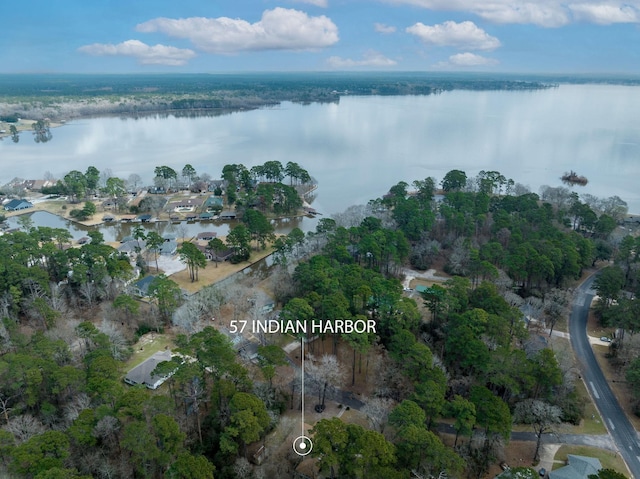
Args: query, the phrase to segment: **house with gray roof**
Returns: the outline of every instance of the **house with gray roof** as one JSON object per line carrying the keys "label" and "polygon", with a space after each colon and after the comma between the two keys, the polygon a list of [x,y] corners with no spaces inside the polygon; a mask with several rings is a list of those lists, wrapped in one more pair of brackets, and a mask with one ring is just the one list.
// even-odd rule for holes
{"label": "house with gray roof", "polygon": [[178,247],[178,243],[175,241],[169,240],[171,241],[165,241],[160,247],[160,254],[166,256],[172,256],[176,254],[177,252]]}
{"label": "house with gray roof", "polygon": [[232,220],[237,218],[237,213],[234,211],[229,211],[224,211],[220,213],[219,217],[223,220]]}
{"label": "house with gray roof", "polygon": [[149,296],[148,290],[150,285],[156,277],[153,275],[149,275],[140,279],[132,284],[133,294],[144,298]]}
{"label": "house with gray roof", "polygon": [[24,199],[13,199],[4,205],[5,211],[17,211],[25,209],[32,208],[34,204]]}
{"label": "house with gray roof", "polygon": [[568,454],[567,459],[567,465],[563,467],[550,472],[549,473],[549,479],[588,479],[589,475],[596,475],[602,467],[600,461],[596,458]]}
{"label": "house with gray roof", "polygon": [[167,361],[171,361],[172,356],[170,350],[164,350],[156,353],[148,359],[132,369],[128,372],[124,379],[125,382],[130,385],[143,385],[150,389],[156,389],[173,374],[163,375],[161,376],[152,374],[156,367],[162,362]]}
{"label": "house with gray roof", "polygon": [[126,254],[131,258],[134,258],[139,251],[145,248],[146,244],[144,240],[130,240],[125,242],[124,242],[117,248],[118,252]]}
{"label": "house with gray roof", "polygon": [[208,231],[204,231],[206,232],[201,232],[197,234],[197,239],[200,240],[208,241],[212,239],[217,237],[217,233],[216,232]]}
{"label": "house with gray roof", "polygon": [[223,198],[221,197],[213,196],[209,196],[203,205],[203,208],[208,211],[219,211],[223,209]]}

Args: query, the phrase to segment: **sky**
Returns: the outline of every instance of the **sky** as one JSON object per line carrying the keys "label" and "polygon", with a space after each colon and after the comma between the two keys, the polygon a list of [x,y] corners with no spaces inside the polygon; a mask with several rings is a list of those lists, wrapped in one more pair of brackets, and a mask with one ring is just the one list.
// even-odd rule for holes
{"label": "sky", "polygon": [[468,71],[528,73],[587,73],[640,74],[640,0],[617,1],[567,0],[97,0],[30,0],[13,2],[0,12],[0,73],[140,73],[145,72],[210,73],[280,71]]}

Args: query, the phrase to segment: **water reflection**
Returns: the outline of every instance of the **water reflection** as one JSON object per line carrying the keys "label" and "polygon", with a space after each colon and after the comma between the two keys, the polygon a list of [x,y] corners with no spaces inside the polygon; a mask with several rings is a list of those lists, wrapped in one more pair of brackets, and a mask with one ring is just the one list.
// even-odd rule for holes
{"label": "water reflection", "polygon": [[461,169],[474,176],[481,170],[496,170],[536,191],[544,184],[560,185],[559,177],[566,171],[575,170],[589,179],[589,185],[576,191],[604,197],[616,194],[629,203],[631,211],[640,212],[640,192],[635,184],[640,172],[640,130],[637,125],[637,113],[640,109],[640,87],[605,85],[562,85],[558,88],[535,91],[456,91],[423,97],[343,97],[339,104],[314,104],[306,106],[284,103],[280,107],[249,111],[227,116],[189,118],[157,115],[135,119],[101,118],[77,121],[54,130],[55,140],[47,144],[0,142],[1,180],[30,177],[35,172],[49,171],[59,178],[74,168],[83,172],[90,164],[124,178],[135,172],[150,184],[155,166],[168,165],[179,171],[188,162],[198,171],[219,179],[224,164],[242,163],[249,167],[273,160],[298,162],[318,180],[320,187],[313,205],[319,212],[328,215],[381,196],[395,183],[433,176],[439,180],[451,169]]}
{"label": "water reflection", "polygon": [[[34,227],[46,227],[67,229],[75,241],[86,236],[88,232],[97,230],[102,233],[106,242],[118,242],[127,236],[132,236],[134,228],[140,225],[147,231],[154,231],[161,235],[172,235],[189,238],[196,237],[198,233],[212,231],[216,232],[218,236],[226,236],[229,230],[239,223],[235,221],[227,221],[223,222],[217,221],[188,222],[184,221],[178,223],[167,222],[137,223],[106,223],[102,225],[87,227],[44,211],[39,211],[27,214],[33,222]],[[293,228],[302,226],[315,228],[315,223],[306,218],[293,218],[289,219],[273,221],[276,234],[288,234]],[[6,221],[11,228],[19,228],[18,216],[13,216]]]}

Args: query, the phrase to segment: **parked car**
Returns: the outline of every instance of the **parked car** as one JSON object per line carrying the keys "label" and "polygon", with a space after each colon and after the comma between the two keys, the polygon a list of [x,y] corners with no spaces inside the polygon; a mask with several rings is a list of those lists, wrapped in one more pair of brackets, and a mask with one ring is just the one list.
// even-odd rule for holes
{"label": "parked car", "polygon": [[600,338],[601,341],[606,342],[610,342],[612,341],[611,338],[607,337],[604,337],[604,336]]}
{"label": "parked car", "polygon": [[545,477],[546,475],[546,469],[544,468],[540,468],[539,470],[539,474],[541,477]]}

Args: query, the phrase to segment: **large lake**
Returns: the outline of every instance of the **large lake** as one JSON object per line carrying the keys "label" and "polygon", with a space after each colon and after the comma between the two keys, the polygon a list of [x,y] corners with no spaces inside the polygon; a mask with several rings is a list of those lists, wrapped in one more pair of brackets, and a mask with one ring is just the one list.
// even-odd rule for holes
{"label": "large lake", "polygon": [[74,121],[53,130],[53,141],[36,145],[30,133],[24,133],[17,145],[6,138],[0,142],[0,181],[5,182],[15,177],[41,179],[47,170],[59,178],[72,169],[85,170],[90,164],[124,178],[135,172],[150,182],[156,165],[167,165],[179,171],[188,162],[200,173],[206,172],[216,179],[226,163],[242,163],[249,167],[269,160],[294,161],[305,167],[320,185],[313,205],[319,212],[328,215],[381,196],[395,183],[433,176],[439,181],[451,169],[461,169],[474,176],[480,170],[497,170],[537,192],[542,184],[559,185],[563,172],[573,169],[589,179],[588,186],[575,191],[602,196],[617,195],[628,202],[631,212],[640,213],[640,120],[640,87],[608,85],[562,85],[556,88],[534,91],[456,91],[428,96],[376,97],[341,97],[339,104],[313,104],[305,106],[287,103],[275,107],[214,117],[180,118],[169,116],[150,116],[136,119],[107,117]]}

